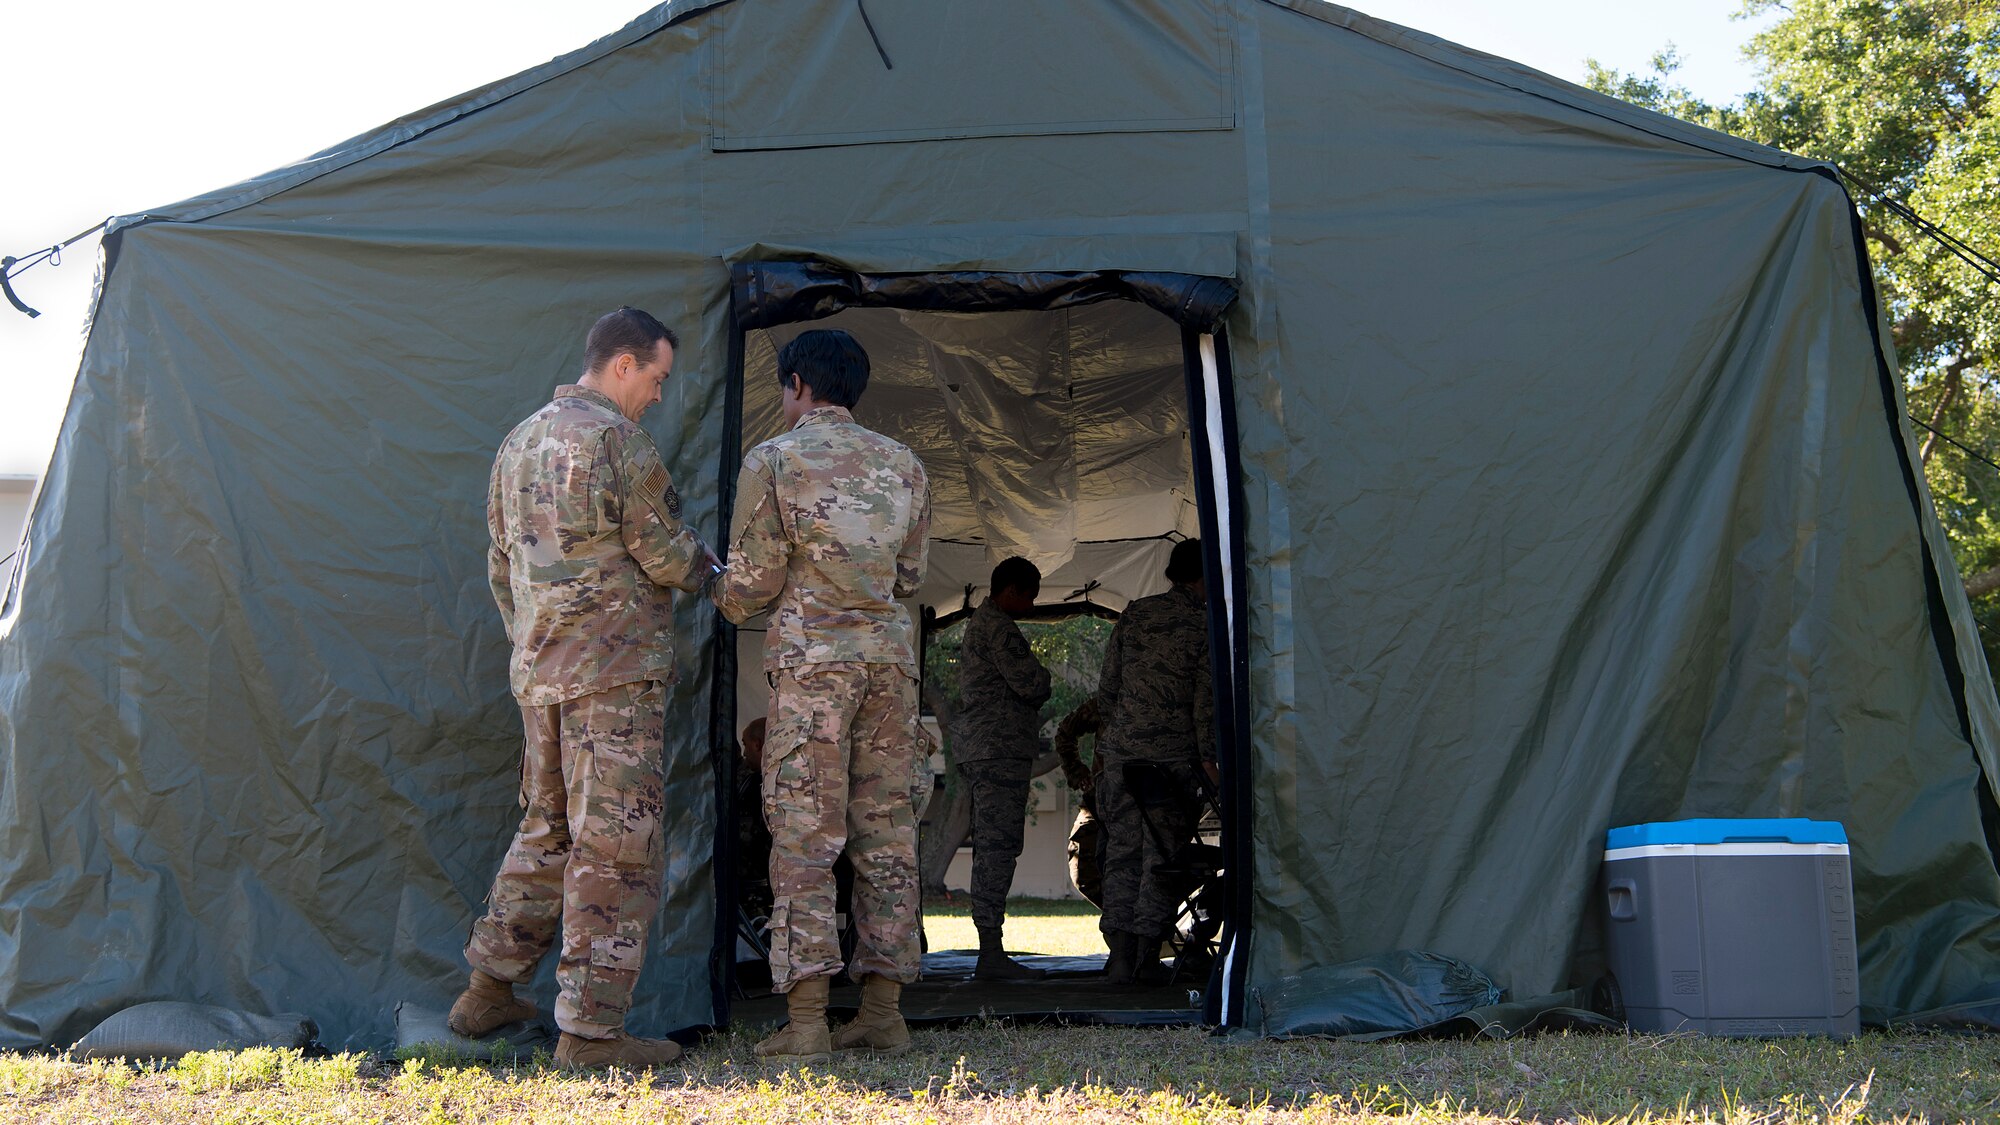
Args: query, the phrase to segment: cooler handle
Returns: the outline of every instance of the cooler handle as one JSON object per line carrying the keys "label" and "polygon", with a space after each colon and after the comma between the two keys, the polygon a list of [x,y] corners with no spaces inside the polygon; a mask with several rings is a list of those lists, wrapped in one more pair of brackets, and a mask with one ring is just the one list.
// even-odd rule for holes
{"label": "cooler handle", "polygon": [[1610,918],[1615,921],[1634,921],[1638,918],[1636,881],[1629,879],[1615,879],[1608,884],[1608,910]]}

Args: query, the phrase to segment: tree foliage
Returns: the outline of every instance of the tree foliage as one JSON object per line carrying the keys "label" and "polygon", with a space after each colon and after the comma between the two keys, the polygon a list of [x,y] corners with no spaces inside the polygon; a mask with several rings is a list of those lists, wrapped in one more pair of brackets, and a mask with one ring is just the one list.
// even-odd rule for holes
{"label": "tree foliage", "polygon": [[1671,46],[1654,58],[1650,74],[1626,74],[1589,62],[1588,84],[1601,92],[1757,142],[1835,163],[1869,187],[1855,192],[1918,433],[1926,475],[1985,634],[1991,662],[2000,642],[2000,472],[1984,461],[2000,462],[2000,285],[1892,212],[1883,199],[1898,201],[1994,260],[2000,253],[2000,0],[1746,0],[1739,18],[1778,16],[1744,48],[1760,72],[1759,86],[1728,105],[1708,104],[1674,80],[1681,60]]}

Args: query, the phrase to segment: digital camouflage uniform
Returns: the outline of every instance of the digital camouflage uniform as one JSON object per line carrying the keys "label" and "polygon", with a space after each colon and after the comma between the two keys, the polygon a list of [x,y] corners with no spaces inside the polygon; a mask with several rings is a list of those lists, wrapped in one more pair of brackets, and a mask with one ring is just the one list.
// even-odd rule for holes
{"label": "digital camouflage uniform", "polygon": [[714,587],[714,601],[738,625],[775,603],[763,665],[775,689],[764,751],[763,803],[772,838],[771,962],[774,992],[841,969],[833,863],[844,851],[854,867],[855,954],[847,970],[856,978],[873,973],[900,984],[916,980],[919,968],[915,798],[928,749],[918,729],[916,645],[912,617],[895,599],[915,595],[925,572],[929,518],[927,479],[921,462],[908,448],[858,425],[846,409],[821,406],[803,415],[793,429],[750,450],[739,476],[728,565]]}
{"label": "digital camouflage uniform", "polygon": [[952,719],[953,758],[971,799],[973,856],[971,879],[972,917],[977,927],[996,928],[1003,924],[1006,902],[1022,847],[1033,760],[1038,752],[1039,709],[1051,695],[1050,674],[1035,657],[1016,622],[990,598],[980,605],[964,626],[959,669],[960,708]]}
{"label": "digital camouflage uniform", "polygon": [[506,982],[524,983],[559,937],[557,1024],[584,1039],[620,1035],[661,893],[665,846],[659,825],[663,798],[664,686],[674,680],[671,587],[696,592],[708,574],[705,548],[680,521],[679,500],[651,439],[603,393],[568,384],[506,437],[495,460],[489,493],[489,580],[513,647],[509,683],[521,707],[526,738],[519,799],[526,810],[465,951],[470,965]]}
{"label": "digital camouflage uniform", "polygon": [[1095,781],[1103,760],[1101,754],[1094,754],[1092,762],[1086,764],[1081,757],[1080,742],[1085,735],[1097,735],[1101,726],[1097,695],[1092,694],[1059,721],[1054,735],[1053,744],[1069,787],[1080,795],[1079,806],[1067,843],[1067,854],[1072,884],[1092,905],[1102,906],[1101,879],[1103,834],[1096,813]]}
{"label": "digital camouflage uniform", "polygon": [[[1101,880],[1104,930],[1153,936],[1164,933],[1178,912],[1177,895],[1158,874],[1159,865],[1171,855],[1142,820],[1140,802],[1170,847],[1176,848],[1190,837],[1197,817],[1201,763],[1216,760],[1206,610],[1197,592],[1181,584],[1169,592],[1131,602],[1112,632],[1101,673],[1098,700],[1102,721],[1096,751],[1102,770],[1093,789],[1105,839]],[[1126,779],[1125,764],[1138,759],[1164,766],[1167,784],[1154,792],[1135,792]]]}

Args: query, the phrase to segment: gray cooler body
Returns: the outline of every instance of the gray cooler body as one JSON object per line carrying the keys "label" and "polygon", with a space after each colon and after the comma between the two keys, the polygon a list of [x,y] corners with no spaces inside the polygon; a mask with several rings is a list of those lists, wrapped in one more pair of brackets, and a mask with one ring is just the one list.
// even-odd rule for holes
{"label": "gray cooler body", "polygon": [[1688,1032],[1732,1036],[1857,1035],[1859,1028],[1858,973],[1848,851],[1841,827],[1820,821],[1691,821],[1614,830],[1603,868],[1609,961],[1634,1032]]}

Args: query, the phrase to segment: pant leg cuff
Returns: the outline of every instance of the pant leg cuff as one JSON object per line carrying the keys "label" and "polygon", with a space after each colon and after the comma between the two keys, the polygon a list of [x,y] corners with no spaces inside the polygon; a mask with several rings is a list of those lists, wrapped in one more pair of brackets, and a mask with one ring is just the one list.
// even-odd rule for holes
{"label": "pant leg cuff", "polygon": [[518,987],[529,983],[533,975],[534,963],[529,964],[523,972],[520,961],[511,959],[503,962],[481,957],[467,949],[464,956],[469,968]]}
{"label": "pant leg cuff", "polygon": [[602,1040],[617,1038],[625,1033],[623,1024],[612,1026],[587,1023],[571,1020],[557,1019],[557,1024],[561,1031],[576,1037],[585,1039]]}

